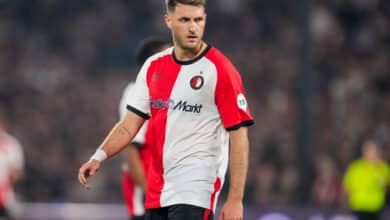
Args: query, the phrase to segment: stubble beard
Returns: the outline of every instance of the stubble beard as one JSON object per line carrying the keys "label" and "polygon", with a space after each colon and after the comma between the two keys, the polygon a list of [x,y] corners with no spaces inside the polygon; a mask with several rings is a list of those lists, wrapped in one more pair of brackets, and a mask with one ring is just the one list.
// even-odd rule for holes
{"label": "stubble beard", "polygon": [[197,41],[193,44],[186,44],[185,40],[186,39],[182,40],[178,37],[174,37],[176,38],[176,43],[178,47],[184,51],[192,53],[197,53],[202,44],[202,40],[201,39],[197,39]]}

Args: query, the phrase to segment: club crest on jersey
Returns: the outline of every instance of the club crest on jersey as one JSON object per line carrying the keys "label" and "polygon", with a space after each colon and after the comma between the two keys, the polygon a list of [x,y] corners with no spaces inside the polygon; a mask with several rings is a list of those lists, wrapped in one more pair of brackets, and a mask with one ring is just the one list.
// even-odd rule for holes
{"label": "club crest on jersey", "polygon": [[201,88],[203,86],[204,82],[204,78],[202,76],[198,75],[193,77],[192,77],[190,81],[190,85],[192,89],[197,90]]}
{"label": "club crest on jersey", "polygon": [[238,108],[242,109],[243,111],[247,111],[247,102],[245,96],[241,93],[237,95],[237,104]]}

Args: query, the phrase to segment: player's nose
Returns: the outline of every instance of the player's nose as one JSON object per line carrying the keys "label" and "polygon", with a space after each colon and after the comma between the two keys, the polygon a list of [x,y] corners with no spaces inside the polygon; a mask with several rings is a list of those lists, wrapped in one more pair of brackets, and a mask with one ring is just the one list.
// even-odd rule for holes
{"label": "player's nose", "polygon": [[195,34],[197,29],[197,26],[196,22],[192,21],[189,23],[189,31],[191,34]]}

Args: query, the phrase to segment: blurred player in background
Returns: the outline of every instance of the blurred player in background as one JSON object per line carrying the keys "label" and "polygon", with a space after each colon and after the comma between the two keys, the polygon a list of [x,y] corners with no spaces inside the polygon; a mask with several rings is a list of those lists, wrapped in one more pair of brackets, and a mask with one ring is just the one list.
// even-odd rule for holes
{"label": "blurred player in background", "polygon": [[385,199],[387,187],[389,186],[390,180],[390,167],[382,158],[382,152],[380,143],[372,139],[365,142],[362,147],[362,157],[357,159],[350,164],[345,174],[343,183],[345,191],[347,192],[349,206],[359,220],[380,220],[380,215],[385,205]]}
{"label": "blurred player in background", "polygon": [[20,179],[23,173],[24,158],[21,146],[17,139],[7,133],[6,128],[5,115],[0,111],[0,220],[6,220],[11,219],[10,210],[15,201],[13,187],[16,181]]}
{"label": "blurred player in background", "polygon": [[79,170],[79,182],[87,188],[91,188],[86,179],[98,171],[102,161],[115,155],[125,148],[132,140],[147,118],[154,138],[146,139],[146,143],[150,142],[152,159],[149,167],[145,206],[147,210],[144,218],[150,220],[212,220],[218,196],[223,184],[228,164],[230,169],[230,181],[227,199],[221,209],[220,220],[243,220],[243,200],[248,164],[249,141],[247,127],[254,123],[250,113],[240,75],[232,63],[219,50],[205,43],[202,39],[206,23],[205,0],[166,0],[167,13],[164,18],[167,26],[171,30],[174,46],[154,55],[145,62],[138,75],[133,95],[127,104],[128,111],[123,119],[116,124],[91,159],[82,165]]}
{"label": "blurred player in background", "polygon": [[[126,163],[123,164],[123,172],[122,189],[128,212],[130,219],[135,220],[143,220],[145,211],[144,206],[144,193],[146,190],[146,172],[148,169],[148,164],[150,160],[150,146],[145,144],[145,134],[150,132],[147,131],[147,123],[145,123],[131,143],[125,150],[126,159]],[[142,65],[148,57],[171,46],[169,43],[161,39],[154,38],[150,38],[143,41],[137,51],[136,57],[138,66]],[[132,97],[132,91],[134,88],[134,82],[130,82],[125,89],[120,102],[119,109],[120,118],[123,118],[128,110],[126,109],[127,104]]]}

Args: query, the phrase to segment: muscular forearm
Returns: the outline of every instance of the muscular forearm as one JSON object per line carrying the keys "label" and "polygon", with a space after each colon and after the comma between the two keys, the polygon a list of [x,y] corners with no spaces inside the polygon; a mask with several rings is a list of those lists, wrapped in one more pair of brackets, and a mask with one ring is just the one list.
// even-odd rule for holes
{"label": "muscular forearm", "polygon": [[124,126],[122,121],[116,124],[112,129],[98,149],[102,150],[106,153],[108,158],[114,156],[126,147],[130,142],[134,136],[135,135],[131,132]]}
{"label": "muscular forearm", "polygon": [[243,198],[248,166],[248,159],[249,143],[247,135],[247,128],[243,127],[235,131],[230,132],[231,143],[230,156],[230,164],[229,162],[230,170],[230,185],[228,195],[228,199],[239,200],[241,201]]}
{"label": "muscular forearm", "polygon": [[124,118],[114,126],[103,142],[98,148],[96,152],[92,156],[89,161],[85,162],[79,169],[78,179],[81,184],[88,189],[91,187],[88,183],[87,178],[94,175],[99,169],[102,161],[115,155],[122,150],[129,144],[144,122],[144,119],[140,117],[134,113],[128,112]]}
{"label": "muscular forearm", "polygon": [[128,112],[125,117],[114,126],[103,142],[98,149],[103,150],[106,154],[108,159],[109,158],[115,155],[125,148],[132,140],[144,122],[145,120],[132,112]]}

